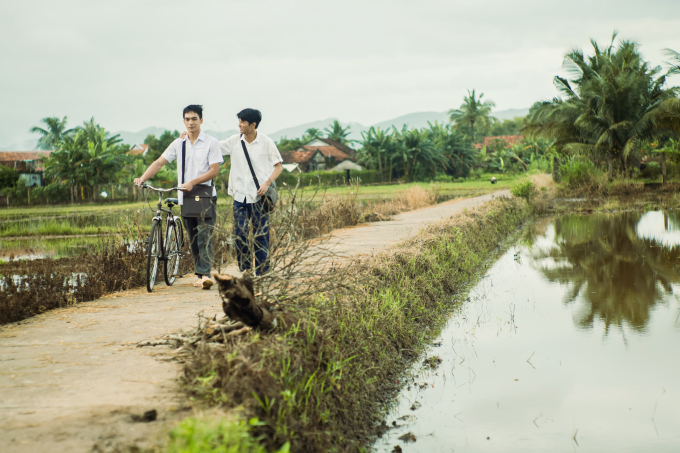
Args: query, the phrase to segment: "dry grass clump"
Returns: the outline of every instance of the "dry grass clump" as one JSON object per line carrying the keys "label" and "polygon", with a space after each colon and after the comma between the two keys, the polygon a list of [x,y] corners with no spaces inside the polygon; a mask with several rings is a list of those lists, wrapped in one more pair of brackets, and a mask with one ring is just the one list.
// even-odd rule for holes
{"label": "dry grass clump", "polygon": [[417,209],[438,203],[440,188],[438,185],[432,185],[430,189],[426,190],[419,186],[412,187],[403,193],[391,199],[380,199],[371,203],[362,210],[361,217],[361,221],[366,222],[390,220],[391,217],[399,213]]}
{"label": "dry grass clump", "polygon": [[356,199],[358,192],[347,196],[328,196],[324,195],[319,203],[315,206],[306,206],[304,210],[306,215],[300,217],[301,226],[304,231],[303,238],[311,238],[320,236],[331,232],[332,230],[356,225],[359,221],[359,214],[356,204]]}
{"label": "dry grass clump", "polygon": [[529,201],[531,206],[537,214],[541,214],[547,212],[557,194],[557,188],[550,174],[542,173],[532,175],[529,179],[533,183],[536,190],[534,195]]}
{"label": "dry grass clump", "polygon": [[[127,236],[111,235],[77,256],[53,259],[47,258],[32,260],[13,260],[0,264],[0,325],[19,321],[55,308],[62,308],[75,303],[91,301],[110,293],[135,288],[146,284],[147,247],[145,240],[149,233],[142,231],[139,223],[130,226]],[[180,260],[179,272],[183,274],[193,271],[193,260],[187,255]],[[185,236],[184,252],[189,252],[188,240]]]}
{"label": "dry grass clump", "polygon": [[[184,352],[185,364],[181,379],[187,390],[196,400],[227,409],[240,409],[245,417],[258,417],[263,423],[253,435],[261,436],[268,449],[279,448],[287,442],[291,442],[291,451],[354,451],[367,446],[387,404],[397,390],[395,379],[416,356],[428,336],[425,332],[435,332],[446,322],[446,316],[453,308],[452,295],[463,288],[490,251],[530,213],[525,204],[515,199],[499,199],[429,227],[421,234],[392,251],[356,264],[351,268],[333,275],[339,286],[323,294],[308,292],[290,305],[297,320],[287,327],[280,326],[271,331],[254,330],[244,335],[224,337],[222,344],[199,341]],[[326,268],[318,267],[315,274],[307,274],[307,288],[314,288],[314,279],[327,278]],[[279,286],[275,292],[292,294],[299,290],[292,285],[287,288]],[[341,290],[341,284],[359,281],[357,286]],[[289,242],[290,246],[309,244],[310,241]],[[281,255],[291,251],[282,248]],[[283,311],[290,310],[285,302]]]}
{"label": "dry grass clump", "polygon": [[142,240],[129,244],[121,244],[119,240],[112,239],[102,243],[96,248],[78,256],[70,258],[11,261],[0,266],[2,291],[0,291],[0,324],[16,322],[51,309],[64,307],[74,303],[94,300],[108,293],[145,285],[146,250]]}

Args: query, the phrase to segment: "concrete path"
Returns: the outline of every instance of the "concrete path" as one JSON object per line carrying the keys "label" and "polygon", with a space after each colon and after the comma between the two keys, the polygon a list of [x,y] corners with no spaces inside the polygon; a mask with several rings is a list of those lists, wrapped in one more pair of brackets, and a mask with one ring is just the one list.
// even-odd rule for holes
{"label": "concrete path", "polygon": [[[197,313],[222,316],[221,301],[216,291],[204,291],[191,287],[192,278],[183,278],[171,287],[159,286],[150,294],[143,288],[110,295],[95,301],[60,310],[54,310],[19,323],[0,327],[0,452],[31,452],[40,451],[76,453],[93,451],[102,452],[115,451],[117,443],[135,442],[140,446],[149,446],[166,433],[165,428],[184,416],[188,407],[176,382],[181,365],[167,360],[166,348],[136,348],[133,344],[195,326]],[[395,216],[393,221],[378,222],[335,231],[333,235],[339,240],[338,251],[354,256],[372,254],[415,235],[425,224],[448,217],[466,208],[482,204],[495,196],[509,195],[508,190],[495,193],[473,198],[455,200]],[[158,420],[152,423],[134,422],[132,417],[151,410],[157,410]]]}

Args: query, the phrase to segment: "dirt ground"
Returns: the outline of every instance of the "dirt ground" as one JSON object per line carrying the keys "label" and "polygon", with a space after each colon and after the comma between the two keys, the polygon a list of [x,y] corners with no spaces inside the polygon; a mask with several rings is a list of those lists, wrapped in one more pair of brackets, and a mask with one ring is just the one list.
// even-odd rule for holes
{"label": "dirt ground", "polygon": [[[181,365],[169,360],[166,346],[137,348],[135,344],[195,326],[197,312],[222,317],[221,301],[215,290],[205,291],[191,287],[193,276],[186,276],[170,288],[160,284],[150,295],[144,288],[113,294],[95,301],[49,312],[18,323],[0,327],[0,452],[116,452],[117,446],[135,444],[142,448],[161,442],[167,431],[175,422],[193,412],[176,382]],[[397,215],[392,221],[372,223],[335,231],[333,235],[339,240],[338,251],[355,256],[367,255],[390,247],[416,234],[423,226],[489,200],[494,196],[509,195],[509,190],[467,199],[460,199]],[[144,420],[144,413],[156,410],[157,418],[153,421]]]}

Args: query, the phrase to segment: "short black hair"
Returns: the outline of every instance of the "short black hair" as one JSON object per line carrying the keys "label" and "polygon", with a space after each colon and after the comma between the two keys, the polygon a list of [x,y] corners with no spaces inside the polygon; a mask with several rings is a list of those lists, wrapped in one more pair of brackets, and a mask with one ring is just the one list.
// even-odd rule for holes
{"label": "short black hair", "polygon": [[259,110],[250,108],[246,108],[238,113],[237,116],[240,120],[250,123],[256,123],[255,129],[257,129],[262,119],[262,115]]}
{"label": "short black hair", "polygon": [[202,105],[188,105],[190,106],[185,107],[183,111],[183,118],[187,113],[192,112],[198,114],[200,120],[201,118],[202,120],[202,115],[203,109]]}

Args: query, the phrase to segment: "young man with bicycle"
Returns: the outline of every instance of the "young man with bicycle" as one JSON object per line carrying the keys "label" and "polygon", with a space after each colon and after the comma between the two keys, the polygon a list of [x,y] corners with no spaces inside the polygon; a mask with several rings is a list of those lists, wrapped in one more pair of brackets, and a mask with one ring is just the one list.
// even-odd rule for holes
{"label": "young man with bicycle", "polygon": [[216,202],[217,194],[213,181],[218,174],[219,167],[223,160],[218,140],[201,131],[202,117],[202,105],[188,105],[182,113],[187,132],[180,138],[175,140],[156,161],[152,163],[142,176],[134,180],[135,184],[140,185],[152,178],[164,165],[177,159],[178,185],[184,189],[178,193],[179,203],[182,207],[182,219],[189,236],[191,252],[194,259],[195,271],[198,279],[193,286],[208,289],[213,285],[210,275],[212,266],[213,244],[213,230],[216,218]]}

